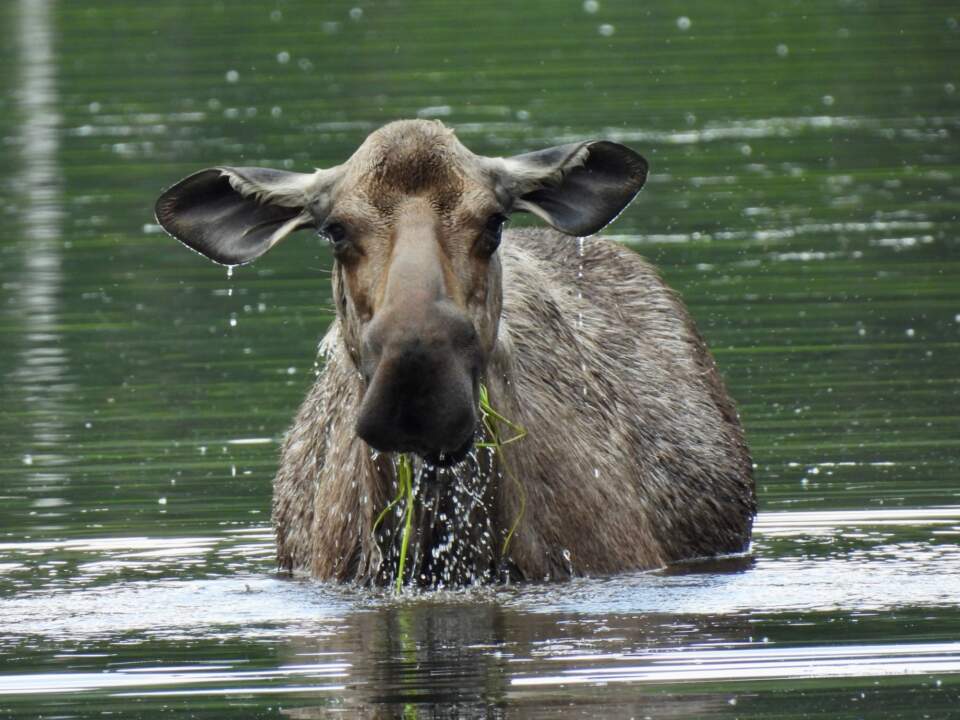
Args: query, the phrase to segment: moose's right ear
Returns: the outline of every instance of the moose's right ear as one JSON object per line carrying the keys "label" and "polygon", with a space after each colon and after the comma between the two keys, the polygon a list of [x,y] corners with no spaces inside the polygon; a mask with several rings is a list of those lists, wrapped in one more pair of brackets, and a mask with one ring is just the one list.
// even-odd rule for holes
{"label": "moose's right ear", "polygon": [[189,176],[164,192],[156,203],[156,219],[167,232],[191,248],[218,263],[231,266],[247,263],[260,256],[292,231],[315,224],[314,215],[307,211],[307,206],[325,195],[324,188],[328,170],[311,174],[295,173],[262,168],[243,168],[221,167],[204,170]]}

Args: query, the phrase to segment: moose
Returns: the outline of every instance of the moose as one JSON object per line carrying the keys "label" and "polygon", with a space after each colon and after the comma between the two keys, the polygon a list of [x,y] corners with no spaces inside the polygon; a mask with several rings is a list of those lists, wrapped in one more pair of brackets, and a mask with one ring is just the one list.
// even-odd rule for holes
{"label": "moose", "polygon": [[[662,567],[685,560],[746,552],[756,506],[752,464],[738,415],[710,352],[680,298],[638,254],[609,240],[591,237],[624,210],[645,183],[649,165],[638,153],[606,140],[578,142],[504,158],[476,155],[437,120],[395,121],[373,132],[344,164],[306,174],[256,167],[215,167],[192,174],[164,192],[156,203],[156,219],[169,234],[219,265],[248,264],[298,229],[311,228],[330,243],[335,318],[319,346],[324,364],[284,440],[272,500],[278,563],[283,570],[331,580],[379,585],[393,581],[405,517],[413,528],[406,582],[432,587],[508,580],[543,580]],[[401,456],[416,470],[414,508],[394,507]],[[505,437],[510,432],[480,410],[483,395],[498,417],[524,429],[526,435],[489,442],[491,424]],[[504,230],[507,219],[515,212],[533,213],[551,228]]]}

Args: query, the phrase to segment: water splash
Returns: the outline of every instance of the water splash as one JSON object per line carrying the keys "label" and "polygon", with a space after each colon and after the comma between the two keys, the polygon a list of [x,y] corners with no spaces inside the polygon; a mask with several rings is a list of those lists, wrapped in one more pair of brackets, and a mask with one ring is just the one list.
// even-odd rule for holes
{"label": "water splash", "polygon": [[381,550],[380,581],[393,585],[397,591],[410,586],[441,588],[471,585],[490,578],[496,566],[497,556],[491,515],[493,482],[492,464],[473,454],[454,466],[438,467],[418,458],[395,459],[393,490],[397,495],[377,519],[375,537]]}

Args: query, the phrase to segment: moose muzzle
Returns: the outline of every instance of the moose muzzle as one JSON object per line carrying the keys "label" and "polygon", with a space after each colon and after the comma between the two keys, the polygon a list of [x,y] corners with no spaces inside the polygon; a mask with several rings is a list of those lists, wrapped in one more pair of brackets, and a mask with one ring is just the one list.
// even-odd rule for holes
{"label": "moose muzzle", "polygon": [[406,304],[385,308],[371,321],[363,335],[362,370],[366,386],[357,421],[357,434],[375,449],[384,452],[414,452],[431,461],[445,464],[459,460],[470,449],[477,424],[478,387],[482,353],[477,334],[470,319],[452,301],[442,299],[412,307]]}

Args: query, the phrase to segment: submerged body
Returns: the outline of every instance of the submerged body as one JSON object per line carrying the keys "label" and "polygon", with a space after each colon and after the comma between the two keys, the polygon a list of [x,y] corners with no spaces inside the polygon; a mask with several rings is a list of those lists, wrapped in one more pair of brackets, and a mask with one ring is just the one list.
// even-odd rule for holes
{"label": "submerged body", "polygon": [[[508,232],[502,245],[503,307],[498,338],[485,378],[493,407],[528,430],[524,440],[501,449],[510,472],[470,460],[438,473],[484,489],[486,510],[466,524],[464,518],[448,517],[448,529],[473,548],[459,554],[453,582],[494,579],[506,569],[517,578],[540,579],[658,567],[685,559],[747,550],[755,507],[751,463],[736,413],[713,361],[681,301],[646,261],[631,251],[601,238],[578,240],[546,229]],[[273,490],[279,564],[284,568],[334,580],[389,581],[395,568],[395,516],[389,515],[382,532],[374,532],[373,523],[394,495],[395,471],[389,456],[375,456],[354,430],[363,387],[335,321],[325,341],[326,363],[286,439]],[[505,557],[501,557],[503,540],[516,523]],[[420,582],[436,583],[439,577],[426,572]],[[430,532],[417,532],[419,542],[429,544]],[[419,557],[429,557],[431,548],[419,546]],[[417,520],[422,529],[438,518]]]}

